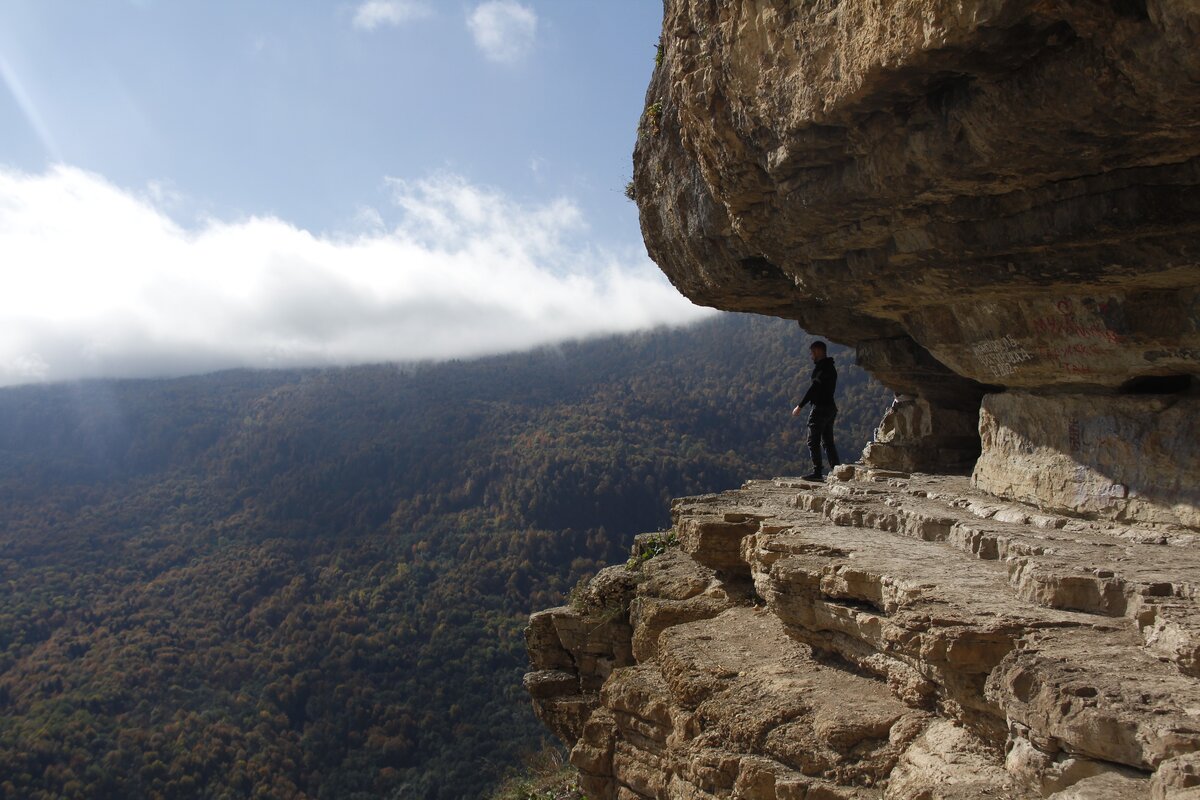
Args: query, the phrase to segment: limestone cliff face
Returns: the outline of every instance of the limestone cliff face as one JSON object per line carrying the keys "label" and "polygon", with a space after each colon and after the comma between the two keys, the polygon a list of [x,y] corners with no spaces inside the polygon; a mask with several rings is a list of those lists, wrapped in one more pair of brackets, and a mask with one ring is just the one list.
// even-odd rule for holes
{"label": "limestone cliff face", "polygon": [[[1196,489],[1160,484],[1167,477],[1138,463],[1138,451],[1157,462],[1188,457],[1163,430],[1200,411],[1191,389],[1200,370],[1200,5],[1193,0],[812,0],[808,2],[665,0],[661,63],[653,76],[635,155],[635,186],[645,238],[652,257],[683,293],[702,304],[798,319],[806,329],[858,347],[861,363],[906,398],[869,456],[872,463],[903,469],[970,469],[982,446],[976,432],[983,395],[1012,390],[984,414],[983,446],[997,448],[974,468],[980,488],[1087,514],[1199,524]],[[1107,420],[1094,429],[1141,437],[1123,449],[1074,438],[1052,480],[1031,483],[1006,469],[1013,456],[1039,424],[1065,437],[1095,416]],[[1169,396],[1142,403],[1120,396],[1133,392]],[[1082,492],[1060,486],[1077,467]],[[1048,406],[1044,397],[1077,396]]]}
{"label": "limestone cliff face", "polygon": [[533,669],[525,678],[538,715],[569,745],[588,797],[603,800],[741,798],[745,800],[1033,800],[1200,799],[1200,548],[1195,534],[1149,526],[1098,523],[1047,514],[979,492],[964,477],[912,476],[849,465],[823,486],[783,480],[752,482],[739,491],[678,501],[674,507],[676,548],[602,572],[572,605],[535,614],[526,633]]}
{"label": "limestone cliff face", "polygon": [[590,796],[607,800],[737,798],[748,800],[933,800],[1007,798],[1200,800],[1200,273],[1200,1],[1183,0],[665,0],[661,59],[650,86],[635,155],[635,189],[648,251],[679,289],[698,303],[797,319],[807,330],[856,346],[860,362],[899,394],[860,465],[843,466],[823,486],[782,479],[752,482],[738,492],[676,501],[673,548],[625,567],[606,569],[572,605],[534,614],[527,633],[532,669],[525,681],[540,717],[570,746]]}

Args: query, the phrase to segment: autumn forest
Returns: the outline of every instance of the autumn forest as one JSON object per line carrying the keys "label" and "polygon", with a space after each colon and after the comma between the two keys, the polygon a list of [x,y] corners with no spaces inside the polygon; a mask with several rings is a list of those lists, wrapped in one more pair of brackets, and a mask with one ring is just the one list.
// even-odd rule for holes
{"label": "autumn forest", "polygon": [[[0,390],[0,798],[483,798],[501,775],[544,738],[519,684],[525,663],[522,629],[528,612],[559,603],[578,579],[625,557],[633,535],[666,526],[670,498],[736,486],[747,478],[799,473],[807,467],[803,424],[788,415],[805,384],[807,336],[792,323],[729,313],[692,327],[601,339],[474,361],[302,371],[238,371],[167,381],[108,381]],[[840,371],[838,433],[844,455],[856,456],[891,396],[853,365],[853,354],[834,348]]]}

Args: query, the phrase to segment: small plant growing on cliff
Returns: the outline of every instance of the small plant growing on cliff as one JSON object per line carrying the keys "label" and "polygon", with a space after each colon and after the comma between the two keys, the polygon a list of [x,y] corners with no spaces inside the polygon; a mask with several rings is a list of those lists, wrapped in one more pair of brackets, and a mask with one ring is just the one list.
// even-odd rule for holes
{"label": "small plant growing on cliff", "polygon": [[561,749],[547,745],[541,751],[525,757],[525,768],[523,772],[510,775],[492,794],[488,800],[587,800],[578,783],[578,771],[568,763]]}
{"label": "small plant growing on cliff", "polygon": [[664,46],[661,36],[656,45],[655,66],[658,67],[662,65],[664,54]]}
{"label": "small plant growing on cliff", "polygon": [[653,558],[663,554],[672,548],[678,547],[679,541],[675,531],[671,530],[649,536],[639,541],[638,552],[630,558],[626,564],[626,568],[631,571],[639,571],[643,564]]}
{"label": "small plant growing on cliff", "polygon": [[636,203],[636,187],[634,182],[631,178],[627,183],[624,190],[624,194],[627,199]]}
{"label": "small plant growing on cliff", "polygon": [[628,603],[612,597],[597,597],[590,591],[593,578],[586,576],[580,579],[568,594],[567,604],[570,609],[592,625],[593,631],[622,617],[628,610]]}
{"label": "small plant growing on cliff", "polygon": [[567,599],[567,604],[572,611],[582,614],[586,611],[587,605],[587,592],[591,577],[586,575],[579,579],[575,585],[568,594]]}
{"label": "small plant growing on cliff", "polygon": [[659,134],[662,115],[662,101],[656,101],[647,107],[642,118],[641,130],[643,135],[650,135],[655,136]]}

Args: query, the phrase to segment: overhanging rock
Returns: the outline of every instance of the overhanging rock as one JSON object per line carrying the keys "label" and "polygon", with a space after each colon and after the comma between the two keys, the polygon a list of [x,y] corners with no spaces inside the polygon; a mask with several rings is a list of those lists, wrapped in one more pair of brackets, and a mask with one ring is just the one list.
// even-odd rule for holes
{"label": "overhanging rock", "polygon": [[[971,460],[980,443],[962,441],[962,415],[976,415],[983,395],[1009,388],[1074,407],[1123,393],[1188,394],[1200,373],[1200,5],[1193,0],[978,0],[819,0],[803,3],[665,0],[661,61],[652,79],[636,148],[634,185],[649,253],[678,288],[699,304],[797,319],[807,330],[862,348],[865,365],[885,384],[926,403],[927,418],[948,420],[911,441],[882,441],[876,456],[901,460],[909,469],[948,470]],[[1175,519],[1179,503],[1162,474],[1142,468],[1127,486],[1142,499],[1121,512],[1152,520],[1162,516],[1154,498],[1170,496]],[[1139,428],[1169,435],[1173,420],[1148,405]],[[1042,495],[1042,484],[1022,488],[1022,497],[1062,508],[1069,489]]]}

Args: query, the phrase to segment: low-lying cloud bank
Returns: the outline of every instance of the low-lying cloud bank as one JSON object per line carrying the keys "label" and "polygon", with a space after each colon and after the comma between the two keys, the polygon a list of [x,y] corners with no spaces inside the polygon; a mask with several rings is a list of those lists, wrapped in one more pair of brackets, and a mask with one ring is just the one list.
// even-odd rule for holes
{"label": "low-lying cloud bank", "polygon": [[567,200],[529,207],[453,176],[391,183],[399,222],[389,228],[375,211],[363,215],[364,234],[316,235],[276,218],[252,218],[234,222],[211,220],[192,230],[177,225],[154,199],[121,190],[96,175],[62,165],[39,175],[0,170],[0,385],[81,378],[175,376],[235,367],[289,367],[478,356],[593,335],[688,323],[708,313],[681,297],[642,254],[615,254],[581,244],[586,229],[578,208]]}

